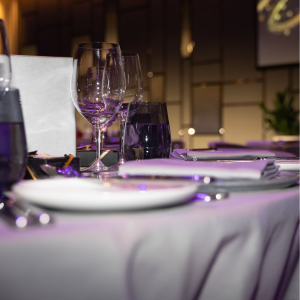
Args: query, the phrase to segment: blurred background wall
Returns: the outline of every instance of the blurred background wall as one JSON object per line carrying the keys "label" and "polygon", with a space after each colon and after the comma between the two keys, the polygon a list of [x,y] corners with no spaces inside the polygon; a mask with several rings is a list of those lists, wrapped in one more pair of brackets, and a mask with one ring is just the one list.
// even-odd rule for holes
{"label": "blurred background wall", "polygon": [[[144,80],[144,101],[162,101],[167,103],[172,135],[172,140],[182,140],[187,148],[207,147],[209,141],[223,141],[242,144],[249,140],[269,139],[275,134],[266,130],[262,112],[257,104],[266,103],[270,108],[276,92],[288,88],[290,94],[295,96],[299,106],[299,64],[268,68],[258,69],[256,61],[256,35],[257,1],[223,0],[38,0],[0,0],[0,17],[4,18],[7,25],[11,47],[14,54],[50,56],[73,56],[75,45],[81,42],[92,41],[119,42],[122,50],[139,52]],[[291,12],[294,16],[299,14],[299,7],[288,8],[287,3],[281,15]],[[271,10],[278,1],[265,0],[265,11]],[[191,135],[187,131],[191,128],[195,128],[195,134]],[[291,34],[286,30],[285,35]]]}

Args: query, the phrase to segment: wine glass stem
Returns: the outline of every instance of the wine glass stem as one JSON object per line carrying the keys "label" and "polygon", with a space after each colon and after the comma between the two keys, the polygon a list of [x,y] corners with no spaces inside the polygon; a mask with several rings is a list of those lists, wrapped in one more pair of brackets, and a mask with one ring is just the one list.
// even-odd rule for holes
{"label": "wine glass stem", "polygon": [[95,172],[100,171],[101,167],[102,168],[106,166],[102,163],[100,158],[101,154],[101,137],[102,133],[100,128],[96,128],[95,132],[96,148],[96,159],[94,164],[95,166]]}
{"label": "wine glass stem", "polygon": [[120,122],[120,151],[119,156],[120,154],[119,160],[119,164],[124,164],[125,161],[124,156],[124,145],[125,129],[125,121],[121,120],[119,120]]}

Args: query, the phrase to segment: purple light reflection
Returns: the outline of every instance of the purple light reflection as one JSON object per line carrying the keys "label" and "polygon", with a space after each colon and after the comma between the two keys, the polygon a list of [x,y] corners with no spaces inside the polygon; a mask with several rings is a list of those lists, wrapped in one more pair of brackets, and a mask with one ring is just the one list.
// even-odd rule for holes
{"label": "purple light reflection", "polygon": [[208,194],[204,193],[197,193],[196,196],[198,200],[208,202],[212,199],[211,198]]}
{"label": "purple light reflection", "polygon": [[140,190],[141,193],[147,193],[147,185],[145,184],[139,184],[138,186]]}
{"label": "purple light reflection", "polygon": [[195,181],[199,181],[201,179],[200,175],[196,174],[193,176],[193,180]]}

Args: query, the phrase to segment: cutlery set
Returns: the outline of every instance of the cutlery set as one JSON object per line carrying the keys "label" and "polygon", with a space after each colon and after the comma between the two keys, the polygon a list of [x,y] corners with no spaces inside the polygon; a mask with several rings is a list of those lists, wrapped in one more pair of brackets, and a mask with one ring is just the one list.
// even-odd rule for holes
{"label": "cutlery set", "polygon": [[14,195],[9,193],[9,195],[0,194],[0,215],[11,225],[18,228],[23,228],[33,226],[45,225],[50,224],[53,220],[50,214],[38,208],[26,203],[20,203],[14,196]]}

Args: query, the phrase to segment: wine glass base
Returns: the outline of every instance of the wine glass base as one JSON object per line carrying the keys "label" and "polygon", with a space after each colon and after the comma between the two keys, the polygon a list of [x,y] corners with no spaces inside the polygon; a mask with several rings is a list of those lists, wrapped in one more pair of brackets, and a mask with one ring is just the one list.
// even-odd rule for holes
{"label": "wine glass base", "polygon": [[80,168],[80,173],[86,177],[91,177],[93,173],[94,174],[98,174],[107,175],[111,174],[118,175],[118,167],[114,165],[115,166],[108,167],[104,165],[101,161],[102,160],[96,160],[91,166],[84,168]]}
{"label": "wine glass base", "polygon": [[125,162],[126,161],[122,158],[120,159],[119,159],[118,163],[116,165],[117,167],[124,164]]}

